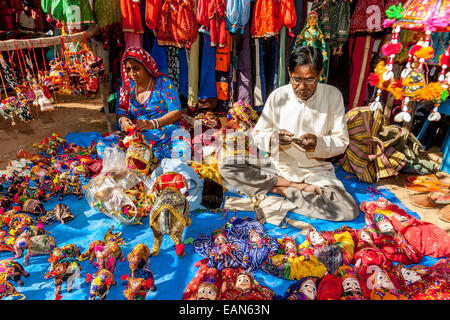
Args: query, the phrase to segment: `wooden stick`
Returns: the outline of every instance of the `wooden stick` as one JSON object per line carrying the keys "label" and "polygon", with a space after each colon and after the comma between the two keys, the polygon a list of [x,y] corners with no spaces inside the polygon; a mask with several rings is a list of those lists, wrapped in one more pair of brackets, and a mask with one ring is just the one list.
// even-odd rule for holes
{"label": "wooden stick", "polygon": [[98,34],[99,30],[98,26],[94,26],[86,31],[65,35],[54,36],[50,37],[46,37],[31,39],[19,40],[21,39],[13,39],[4,41],[0,41],[0,51],[14,50],[16,48],[14,42],[19,50],[20,49],[27,48],[31,42],[34,47],[48,47],[62,44],[61,43],[61,39],[63,39],[64,43],[74,41],[81,41],[87,38],[91,38]]}
{"label": "wooden stick", "polygon": [[368,58],[371,39],[371,35],[367,35],[366,37],[364,53],[359,79],[353,103],[353,108],[358,107],[360,97],[363,83],[365,76],[367,65]]}

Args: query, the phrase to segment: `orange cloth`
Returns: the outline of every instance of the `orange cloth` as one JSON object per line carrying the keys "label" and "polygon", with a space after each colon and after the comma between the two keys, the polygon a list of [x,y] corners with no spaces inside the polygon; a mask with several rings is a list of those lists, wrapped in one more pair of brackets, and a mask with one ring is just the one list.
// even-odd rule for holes
{"label": "orange cloth", "polygon": [[281,6],[279,2],[275,0],[256,0],[254,7],[251,26],[251,33],[252,37],[268,37],[273,36],[278,34],[282,26],[280,16],[280,12]]}
{"label": "orange cloth", "polygon": [[122,16],[122,24],[124,32],[130,32],[140,34],[144,34],[141,18],[139,3],[132,0],[120,0],[120,4]]}

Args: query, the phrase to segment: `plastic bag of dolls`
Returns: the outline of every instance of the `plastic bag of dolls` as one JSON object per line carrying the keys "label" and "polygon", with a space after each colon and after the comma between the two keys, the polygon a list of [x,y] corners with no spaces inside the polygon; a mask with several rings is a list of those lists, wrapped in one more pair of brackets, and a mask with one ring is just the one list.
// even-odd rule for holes
{"label": "plastic bag of dolls", "polygon": [[127,169],[126,162],[126,154],[115,144],[114,144],[110,147],[108,147],[104,148],[103,154],[103,158],[102,165],[103,163],[102,173],[107,172],[113,169]]}
{"label": "plastic bag of dolls", "polygon": [[108,171],[105,171],[89,181],[83,188],[86,199],[91,207],[96,209],[104,213],[108,216],[121,223],[126,224],[140,224],[140,220],[144,216],[143,213],[146,194],[149,184],[146,178],[136,172],[126,168],[114,168]]}

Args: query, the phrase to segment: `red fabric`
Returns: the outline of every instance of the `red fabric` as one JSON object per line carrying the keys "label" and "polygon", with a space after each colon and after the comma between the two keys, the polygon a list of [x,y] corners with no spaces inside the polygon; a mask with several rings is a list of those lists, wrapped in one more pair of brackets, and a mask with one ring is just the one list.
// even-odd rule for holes
{"label": "red fabric", "polygon": [[126,71],[125,66],[125,60],[131,58],[132,58],[138,61],[149,71],[152,76],[156,78],[162,75],[162,73],[160,73],[156,63],[152,56],[146,51],[144,49],[135,47],[128,47],[122,56],[121,67],[121,72],[123,85],[120,89],[119,105],[118,108],[124,112],[128,113],[129,107],[129,96],[131,88],[130,87],[130,80]]}
{"label": "red fabric", "polygon": [[383,22],[385,19],[385,7],[384,0],[359,0],[356,5],[355,9],[352,15],[350,21],[350,33],[371,31],[374,32],[383,30]]}
{"label": "red fabric", "polygon": [[196,19],[199,24],[204,28],[209,31],[211,39],[211,47],[225,47],[227,44],[227,34],[225,17],[226,17],[226,0],[199,0],[197,9],[196,14]]}
{"label": "red fabric", "polygon": [[349,51],[350,55],[350,79],[349,100],[349,104],[348,108],[349,110],[353,108],[353,104],[355,100],[359,79],[361,72],[365,73],[364,74],[364,79],[362,83],[360,94],[356,106],[362,106],[365,98],[367,94],[367,86],[368,76],[370,69],[370,57],[374,43],[374,38],[372,37],[370,41],[369,50],[369,54],[366,65],[362,66],[364,53],[365,48],[366,36],[361,36],[357,35],[349,38],[349,43],[350,47]]}
{"label": "red fabric", "polygon": [[172,187],[177,189],[178,190],[186,196],[188,195],[188,185],[187,181],[184,176],[178,173],[174,172],[168,172],[170,173],[165,173],[160,176],[156,179],[155,183],[152,189],[155,191],[161,192],[167,188],[168,188]]}
{"label": "red fabric", "polygon": [[280,18],[280,22],[281,26],[286,26],[287,29],[290,34],[295,27],[297,22],[297,16],[295,8],[295,5],[293,0],[281,0],[280,3],[280,11],[281,13]]}
{"label": "red fabric", "polygon": [[161,13],[158,22],[158,31],[157,40],[159,45],[169,45],[182,48],[186,45],[187,49],[189,49],[191,44],[195,41],[198,33],[198,26],[195,15],[195,3],[191,0],[165,0],[162,6]]}
{"label": "red fabric", "polygon": [[[442,229],[436,225],[428,222],[422,221],[408,214],[396,205],[391,203],[384,209],[396,213],[406,221],[400,221],[394,214],[387,217],[398,233],[400,233],[404,238],[418,253],[436,258],[445,257],[450,257],[450,236]],[[371,202],[363,202],[361,205],[361,209],[369,215],[373,215],[374,211],[379,207],[376,201]]]}
{"label": "red fabric", "polygon": [[255,2],[251,24],[251,33],[252,37],[268,37],[273,36],[278,34],[282,25],[281,24],[280,13],[281,15],[280,6],[280,2],[275,0],[256,0]]}
{"label": "red fabric", "polygon": [[215,285],[219,289],[219,293],[217,298],[220,299],[220,295],[221,281],[222,281],[220,271],[214,268],[209,268],[206,261],[201,260],[195,265],[200,267],[195,276],[187,285],[182,297],[182,300],[196,300],[198,288],[203,281],[209,281]]}
{"label": "red fabric", "polygon": [[147,26],[150,30],[155,30],[158,26],[158,22],[162,7],[162,1],[160,0],[146,0],[145,17],[145,22]]}
{"label": "red fabric", "polygon": [[321,279],[319,286],[317,290],[317,300],[339,300],[343,293],[340,277],[335,275],[327,274]]}
{"label": "red fabric", "polygon": [[132,0],[121,0],[120,2],[122,17],[123,32],[130,32],[134,33],[143,34],[144,32],[142,24],[140,10],[139,6],[139,2],[135,2]]}

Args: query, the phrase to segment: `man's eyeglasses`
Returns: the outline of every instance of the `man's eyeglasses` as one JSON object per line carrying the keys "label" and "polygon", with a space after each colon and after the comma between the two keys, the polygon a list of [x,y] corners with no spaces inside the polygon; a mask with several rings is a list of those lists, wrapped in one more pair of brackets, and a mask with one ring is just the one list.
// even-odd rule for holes
{"label": "man's eyeglasses", "polygon": [[318,77],[306,78],[291,77],[290,79],[293,84],[298,85],[303,82],[304,82],[305,85],[312,85],[316,82],[317,78]]}

